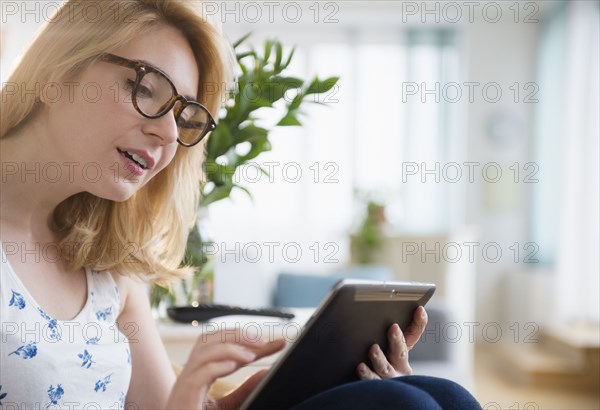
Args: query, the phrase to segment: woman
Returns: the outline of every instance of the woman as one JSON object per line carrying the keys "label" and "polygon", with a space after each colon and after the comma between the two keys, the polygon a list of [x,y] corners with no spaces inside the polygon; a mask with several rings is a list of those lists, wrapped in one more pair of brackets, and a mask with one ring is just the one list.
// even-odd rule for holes
{"label": "woman", "polygon": [[[0,408],[207,408],[237,408],[263,375],[257,373],[231,394],[214,403],[206,394],[214,380],[283,347],[283,340],[257,341],[230,334],[216,334],[198,341],[180,376],[176,379],[151,316],[144,281],[168,281],[183,277],[189,269],[180,267],[187,236],[193,224],[198,201],[203,149],[199,143],[216,126],[211,113],[218,113],[231,73],[231,53],[219,32],[203,18],[198,2],[147,0],[124,1],[110,0],[94,2],[68,1],[37,37],[2,89],[0,141],[3,176],[0,219],[2,250],[0,293],[1,342]],[[363,399],[376,406],[412,405],[439,406],[439,400],[477,405],[470,395],[449,381],[413,377],[391,381],[365,381],[339,387],[300,404],[298,408],[349,408],[349,402],[364,409]],[[389,379],[410,373],[407,351],[416,343],[426,323],[426,312],[420,307],[405,339],[397,325],[390,328],[390,351],[385,353],[373,345],[371,364],[356,364],[360,379]],[[445,391],[448,397],[435,400],[424,391]],[[369,397],[377,390],[378,398]]]}

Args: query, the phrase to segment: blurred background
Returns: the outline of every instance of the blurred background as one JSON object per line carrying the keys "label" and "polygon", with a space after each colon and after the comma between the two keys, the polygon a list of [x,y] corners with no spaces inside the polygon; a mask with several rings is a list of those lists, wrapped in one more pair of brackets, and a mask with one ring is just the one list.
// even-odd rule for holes
{"label": "blurred background", "polygon": [[[345,276],[434,282],[439,286],[431,306],[438,326],[428,330],[429,343],[445,343],[451,348],[444,358],[423,350],[415,358],[468,385],[486,409],[600,408],[599,125],[599,37],[600,13],[598,1],[409,2],[405,1],[205,2],[207,13],[222,21],[225,33],[233,41],[252,31],[247,43],[260,49],[266,39],[276,39],[296,51],[288,73],[303,78],[339,76],[339,83],[299,118],[304,126],[279,128],[271,133],[272,150],[236,172],[235,178],[253,197],[238,189],[229,199],[210,206],[203,223],[214,244],[212,249],[215,265],[214,302],[248,306],[314,306],[328,287],[331,279]],[[31,15],[8,14],[3,1],[1,58],[2,82],[22,49],[43,21],[43,6]],[[269,169],[269,175],[259,174],[258,166]],[[264,110],[265,124],[274,115]]]}

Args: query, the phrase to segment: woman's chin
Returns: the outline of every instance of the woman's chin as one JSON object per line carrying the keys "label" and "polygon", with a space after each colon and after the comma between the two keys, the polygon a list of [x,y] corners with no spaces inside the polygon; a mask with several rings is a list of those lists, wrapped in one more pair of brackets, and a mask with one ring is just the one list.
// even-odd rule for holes
{"label": "woman's chin", "polygon": [[130,189],[124,189],[122,190],[110,190],[110,192],[105,192],[89,191],[91,194],[101,198],[116,202],[124,202],[131,198],[136,192],[136,190]]}

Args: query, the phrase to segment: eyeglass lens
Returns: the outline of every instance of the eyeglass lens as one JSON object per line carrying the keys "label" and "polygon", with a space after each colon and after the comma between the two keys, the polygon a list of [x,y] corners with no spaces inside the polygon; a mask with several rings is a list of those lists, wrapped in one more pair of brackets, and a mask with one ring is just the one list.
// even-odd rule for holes
{"label": "eyeglass lens", "polygon": [[[147,72],[143,76],[135,90],[135,99],[140,110],[145,114],[149,116],[158,116],[163,115],[172,108],[172,103],[175,91],[168,80],[161,74],[157,72]],[[179,106],[175,107],[175,112],[178,128],[179,126],[179,137],[182,142],[186,144],[192,144],[198,141],[208,130],[210,120],[208,112],[198,104],[188,102],[182,110],[181,102],[178,102]]]}

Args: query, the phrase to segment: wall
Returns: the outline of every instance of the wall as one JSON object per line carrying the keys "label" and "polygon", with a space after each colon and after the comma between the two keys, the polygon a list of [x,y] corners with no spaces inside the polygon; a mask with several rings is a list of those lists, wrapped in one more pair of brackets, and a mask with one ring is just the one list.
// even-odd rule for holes
{"label": "wall", "polygon": [[[480,97],[476,103],[469,105],[467,117],[467,160],[485,164],[498,163],[501,167],[504,177],[497,183],[489,183],[479,175],[474,184],[469,184],[467,191],[466,208],[467,222],[479,226],[479,239],[482,249],[487,244],[498,243],[503,256],[496,262],[495,252],[496,246],[489,248],[489,254],[478,253],[476,310],[477,320],[483,323],[506,320],[505,311],[507,305],[519,304],[519,300],[509,299],[507,291],[509,272],[521,270],[522,265],[514,260],[515,251],[510,248],[516,242],[521,250],[518,260],[522,262],[524,255],[522,247],[528,240],[528,186],[521,182],[525,172],[523,166],[533,158],[530,151],[533,135],[533,120],[534,105],[522,102],[530,90],[523,89],[526,83],[535,82],[535,71],[536,41],[540,23],[505,21],[501,24],[491,24],[481,20],[467,27],[465,38],[466,66],[466,79],[484,84],[494,82],[501,85],[503,97],[498,103],[489,103]],[[496,118],[505,118],[512,123],[514,128],[507,133],[504,139],[494,139],[490,134],[490,123]],[[521,170],[520,183],[514,184],[508,178],[514,177],[514,172],[508,168],[517,162]],[[514,101],[515,92],[509,88],[518,82],[521,93],[516,104]]]}

